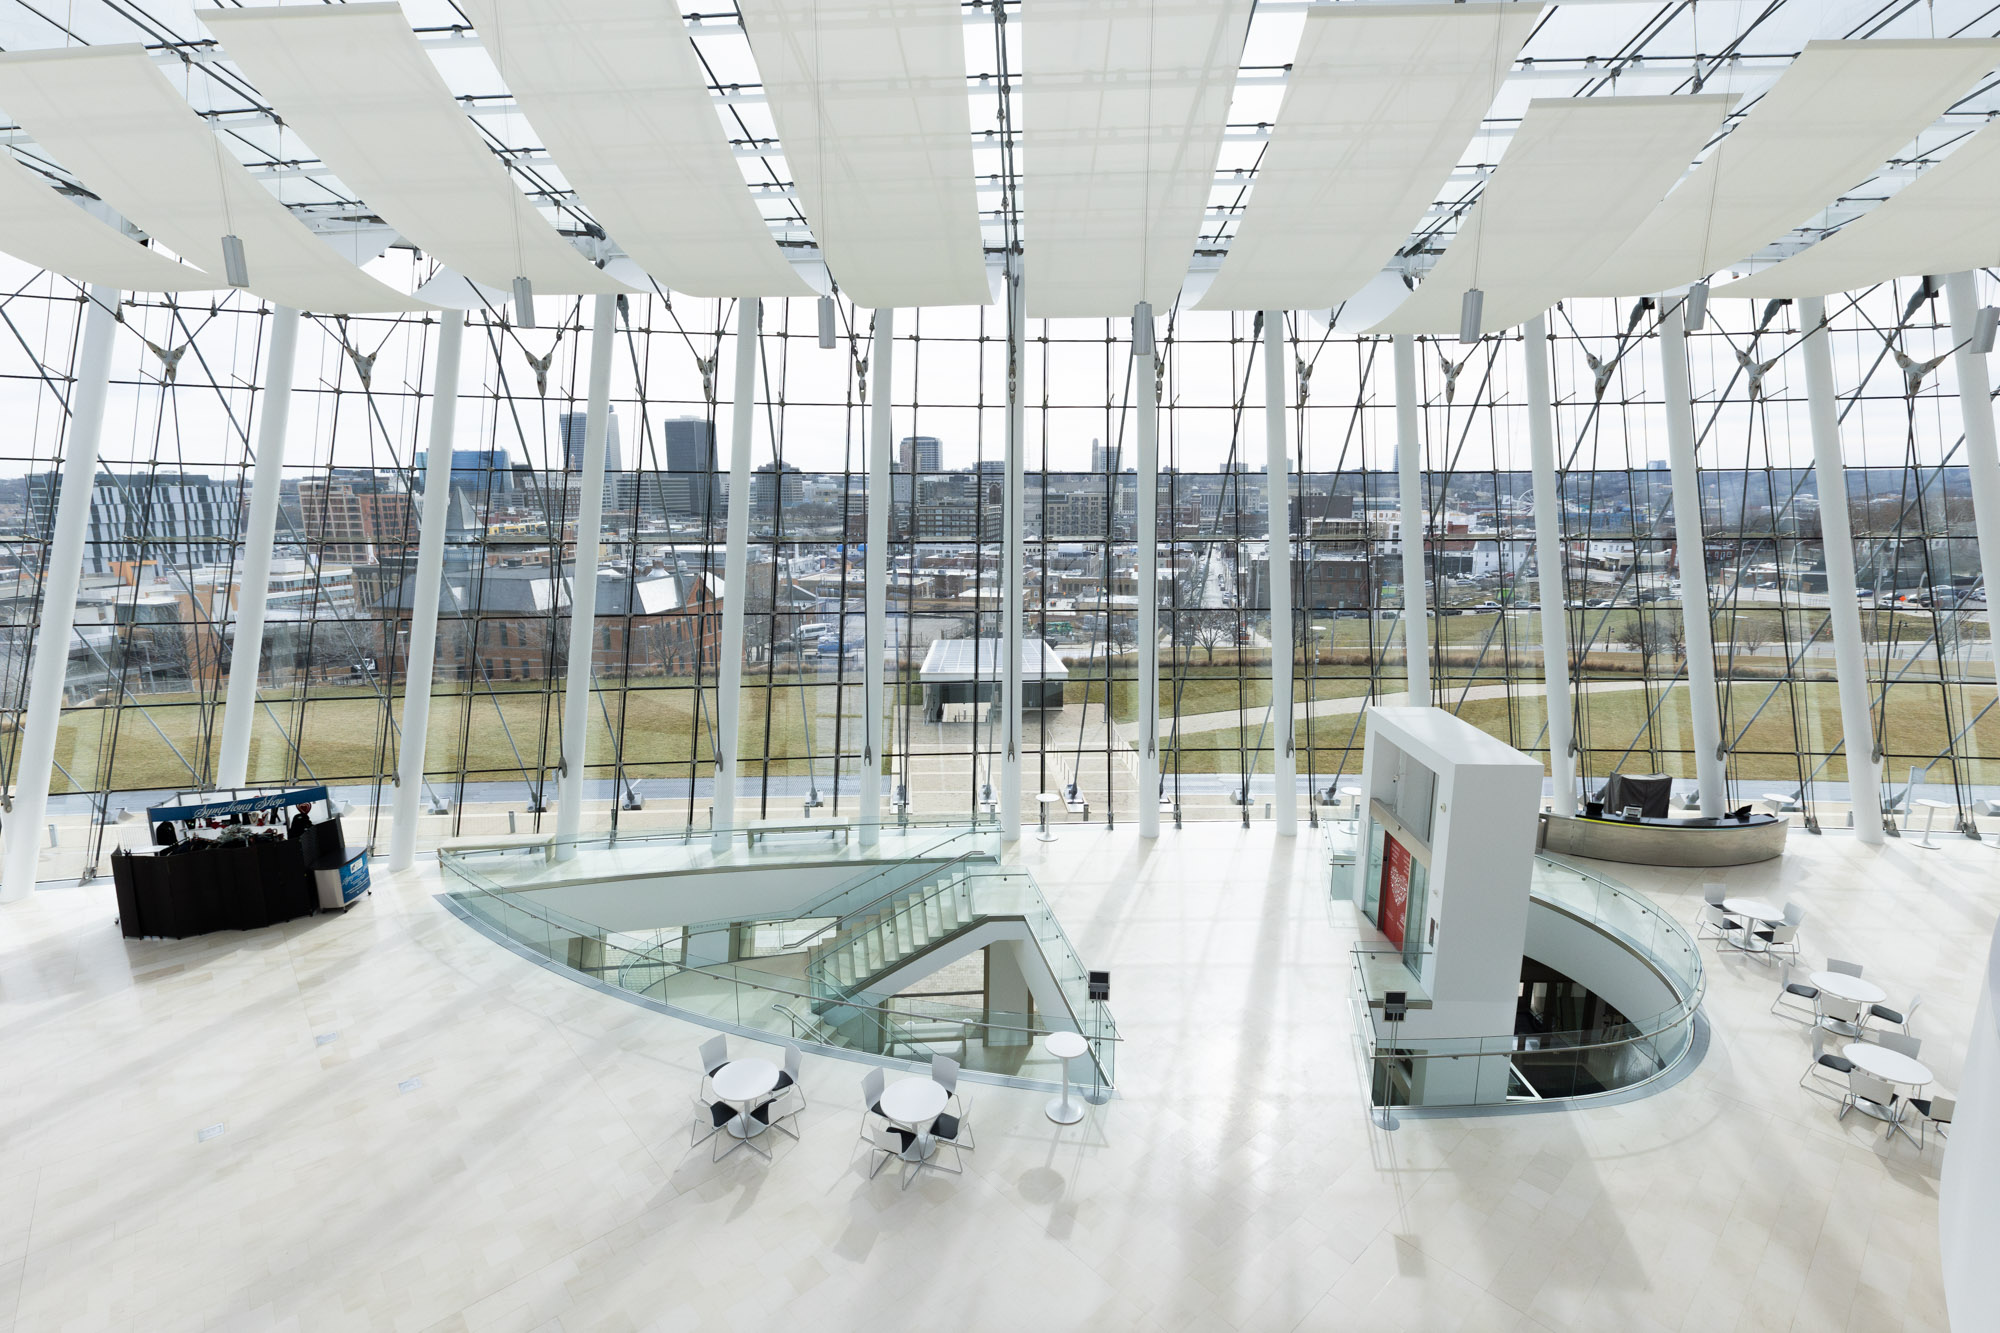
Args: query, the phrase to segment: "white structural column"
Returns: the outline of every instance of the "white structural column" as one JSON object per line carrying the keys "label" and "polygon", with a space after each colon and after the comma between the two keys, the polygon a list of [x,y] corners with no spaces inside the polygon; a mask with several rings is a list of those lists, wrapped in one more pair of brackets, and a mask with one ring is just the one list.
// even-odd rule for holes
{"label": "white structural column", "polygon": [[1966,446],[1966,460],[1974,506],[1975,530],[1985,590],[1989,633],[1995,622],[1992,608],[2000,596],[2000,449],[1996,449],[1996,434],[1988,354],[1975,352],[1969,346],[1979,302],[1974,275],[1966,271],[1949,275],[1945,281],[1954,350],[1953,360]]}
{"label": "white structural column", "polygon": [[1661,322],[1664,399],[1690,700],[1689,704],[1701,813],[1712,818],[1723,813],[1727,796],[1712,636],[1712,621],[1701,514],[1689,369],[1686,350],[1684,299],[1675,298]]}
{"label": "white structural column", "polygon": [[4,869],[0,871],[0,902],[26,898],[34,889],[56,743],[91,498],[107,395],[114,326],[121,293],[115,289],[93,286],[87,292],[82,343],[72,389],[60,495],[44,564],[41,613],[33,650],[15,789],[4,823]]}
{"label": "white structural column", "polygon": [[562,771],[559,783],[556,854],[559,861],[572,858],[581,825],[588,757],[589,705],[592,694],[597,576],[601,538],[612,352],[615,339],[616,297],[610,293],[595,297],[591,351],[588,374],[586,427],[575,545],[562,732]]}
{"label": "white structural column", "polygon": [[238,602],[233,614],[233,648],[225,698],[216,783],[221,789],[241,788],[247,781],[248,750],[254,724],[272,556],[282,480],[289,409],[300,317],[296,308],[273,306],[264,391],[261,405]]}
{"label": "white structural column", "polygon": [[1138,813],[1140,837],[1157,838],[1159,834],[1160,795],[1159,722],[1159,618],[1157,512],[1159,470],[1158,441],[1157,353],[1150,302],[1135,305],[1134,323],[1137,453],[1137,484],[1134,545],[1137,576],[1137,628]]}
{"label": "white structural column", "polygon": [[1289,472],[1286,424],[1284,311],[1263,311],[1265,364],[1265,414],[1267,453],[1268,571],[1273,714],[1274,820],[1279,837],[1297,835],[1297,805],[1293,694],[1294,634],[1293,630],[1289,525]]}
{"label": "white structural column", "polygon": [[1403,571],[1403,615],[1407,659],[1408,701],[1412,706],[1428,706],[1431,702],[1427,593],[1424,566],[1425,504],[1422,482],[1422,449],[1416,381],[1415,342],[1411,335],[1398,335],[1393,339],[1400,533]]}
{"label": "white structural column", "polygon": [[747,559],[754,401],[761,305],[757,298],[742,298],[738,306],[734,395],[732,405],[732,437],[724,580],[724,603],[716,716],[711,823],[720,843],[735,823],[740,706],[748,587]]}
{"label": "white structural column", "polygon": [[1002,836],[1008,840],[1019,839],[1021,826],[1023,579],[1025,504],[1024,467],[1025,415],[1025,310],[1021,257],[1018,252],[1008,256],[1008,343],[1007,424],[1005,442],[1005,502],[1003,539],[1001,669],[1004,718],[1002,743],[1001,800]]}
{"label": "white structural column", "polygon": [[890,523],[893,504],[891,466],[894,309],[876,309],[870,367],[875,387],[870,419],[869,470],[865,561],[864,740],[860,801],[861,837],[864,846],[874,846],[879,836],[883,784],[889,767],[884,740],[885,653],[887,642],[886,601]]}
{"label": "white structural column", "polygon": [[414,860],[434,667],[444,545],[450,501],[451,458],[459,387],[464,312],[448,308],[441,312],[420,524],[418,561],[410,611],[411,623],[407,645],[396,789],[393,800],[389,863],[391,872],[408,868]]}
{"label": "white structural column", "polygon": [[1523,327],[1526,369],[1538,587],[1542,632],[1545,700],[1554,814],[1573,817],[1576,812],[1576,775],[1565,574],[1562,533],[1562,491],[1556,463],[1552,393],[1546,315],[1537,315]]}
{"label": "white structural column", "polygon": [[1835,395],[1834,376],[1822,297],[1800,298],[1799,315],[1805,334],[1802,350],[1827,584],[1830,627],[1834,645],[1836,678],[1854,828],[1860,841],[1874,845],[1883,841],[1879,762],[1875,756],[1866,651],[1861,632],[1856,564]]}

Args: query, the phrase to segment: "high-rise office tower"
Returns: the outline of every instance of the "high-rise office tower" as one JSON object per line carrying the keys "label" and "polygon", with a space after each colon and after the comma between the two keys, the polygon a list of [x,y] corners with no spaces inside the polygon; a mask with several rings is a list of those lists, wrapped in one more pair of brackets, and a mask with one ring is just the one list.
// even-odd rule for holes
{"label": "high-rise office tower", "polygon": [[[563,448],[565,470],[575,472],[583,471],[587,418],[585,411],[561,413],[559,421],[559,429]],[[612,407],[607,422],[605,470],[608,477],[623,471],[618,417]]]}

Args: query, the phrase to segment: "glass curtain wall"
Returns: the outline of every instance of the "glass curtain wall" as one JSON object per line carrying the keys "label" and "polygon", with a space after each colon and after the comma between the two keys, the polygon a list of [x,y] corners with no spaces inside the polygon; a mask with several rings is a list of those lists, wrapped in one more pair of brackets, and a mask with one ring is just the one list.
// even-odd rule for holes
{"label": "glass curtain wall", "polygon": [[[425,839],[541,830],[554,804],[570,609],[579,563],[597,585],[586,828],[678,827],[706,822],[715,738],[736,304],[647,294],[618,309],[602,539],[577,546],[589,303],[548,301],[539,330],[471,313],[453,453],[424,806]],[[852,815],[860,791],[866,653],[887,659],[887,810],[967,814],[997,801],[1006,367],[1003,307],[899,313],[893,375],[871,375],[871,313],[839,302],[836,347],[820,347],[812,302],[765,302],[753,432],[739,806],[746,818]],[[1631,302],[1570,302],[1550,315],[1564,546],[1559,580],[1535,569],[1520,338],[1418,343],[1435,700],[1525,751],[1547,751],[1538,604],[1561,594],[1571,628],[1580,768],[1591,787],[1616,770],[1692,775],[1680,554],[1674,544],[1654,308]],[[55,777],[56,874],[84,874],[159,795],[212,783],[243,560],[243,530],[270,315],[252,299],[141,300],[122,311]],[[302,328],[250,760],[253,782],[328,781],[380,838],[397,754],[431,403],[435,318],[307,318]],[[2000,727],[1958,408],[1949,362],[1914,375],[1951,345],[1941,305],[1912,281],[1828,302],[1875,717],[1890,802],[1944,799],[1966,820],[1983,814]],[[1825,827],[1846,824],[1846,786],[1795,308],[1718,299],[1691,346],[1708,577],[1733,801],[1772,800]],[[1031,657],[1024,791],[1060,793],[1075,820],[1136,815],[1137,399],[1127,320],[1029,322],[1026,363],[1025,622]],[[1161,320],[1160,616],[1164,794],[1183,819],[1264,819],[1273,732],[1262,356],[1256,316],[1169,311]],[[1406,691],[1390,346],[1290,315],[1284,331],[1300,783],[1322,800],[1358,770],[1363,706]],[[9,762],[18,731],[82,305],[72,283],[21,271],[3,308],[15,335],[0,353],[14,421],[3,541],[14,578],[4,678]],[[867,643],[863,615],[870,412],[887,395],[892,473],[886,643]]]}

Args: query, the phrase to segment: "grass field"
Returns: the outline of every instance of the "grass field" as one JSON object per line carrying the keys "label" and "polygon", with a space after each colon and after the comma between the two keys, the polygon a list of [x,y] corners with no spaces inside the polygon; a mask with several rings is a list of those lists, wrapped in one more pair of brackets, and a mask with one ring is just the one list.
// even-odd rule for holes
{"label": "grass field", "polygon": [[[158,694],[140,708],[77,707],[65,711],[58,731],[56,791],[157,789],[201,785],[210,773],[221,711],[188,694]],[[250,771],[252,782],[367,780],[394,767],[391,719],[402,711],[365,687],[317,686],[305,700],[271,701],[254,723]],[[428,752],[441,777],[456,776],[458,765],[442,761],[463,751],[468,779],[511,778],[555,769],[562,697],[523,683],[486,692],[439,687],[430,712]],[[859,751],[860,689],[833,685],[817,675],[779,675],[768,689],[761,672],[747,671],[738,750],[746,771],[804,775],[832,753],[838,712],[841,750]],[[597,695],[590,711],[592,769],[608,777],[614,752],[606,712],[624,736],[623,764],[642,775],[679,776],[710,766],[712,689],[698,714],[689,681],[665,681]],[[1804,682],[1773,692],[1770,683],[1753,679],[1731,685],[1728,733],[1740,777],[1796,780],[1795,748],[1825,755],[1840,739],[1836,691],[1830,679]],[[1945,691],[1921,663],[1889,691],[1883,745],[1893,773],[1945,751],[1980,708],[1990,708],[1956,747],[1961,754],[2000,755],[2000,712],[1987,685],[1954,689],[1948,726]],[[1210,656],[1197,648],[1163,670],[1159,696],[1166,713],[1198,718],[1247,710],[1253,745],[1270,701],[1268,650],[1225,648]],[[1480,636],[1459,631],[1480,617],[1452,617],[1440,687],[1456,711],[1485,730],[1526,748],[1535,745],[1544,725],[1540,696],[1457,701],[1454,689],[1500,683],[1506,677],[1497,649],[1475,669]],[[1367,621],[1331,622],[1353,642],[1324,648],[1320,662],[1295,666],[1294,701],[1358,696],[1368,692]],[[1585,694],[1579,742],[1612,768],[1648,719],[1646,692],[1634,689]],[[1676,687],[1652,713],[1652,730],[1634,755],[1662,751],[1657,765],[1670,770],[1690,747],[1684,687]],[[1181,736],[1184,770],[1236,772],[1241,734],[1233,727]],[[1073,664],[1065,701],[1102,707],[1101,662]],[[1114,717],[1128,723],[1137,715],[1129,654],[1112,660]],[[1637,654],[1608,654],[1594,659],[1586,677],[1617,682],[1635,679]],[[1348,736],[1353,718],[1336,716],[1313,722],[1317,744]],[[1745,665],[1746,673],[1780,675],[1784,663],[1769,653]],[[920,686],[899,691],[920,723]],[[1318,765],[1329,772],[1340,763],[1338,742]],[[1517,672],[1539,665],[1516,644]],[[1844,763],[1836,757],[1822,776],[1844,778]],[[284,738],[298,736],[298,756]]]}

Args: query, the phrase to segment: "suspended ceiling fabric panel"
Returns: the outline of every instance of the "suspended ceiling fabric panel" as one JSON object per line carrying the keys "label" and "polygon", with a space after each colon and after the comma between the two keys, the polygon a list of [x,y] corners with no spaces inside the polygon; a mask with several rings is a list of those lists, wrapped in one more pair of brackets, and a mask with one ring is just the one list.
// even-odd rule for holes
{"label": "suspended ceiling fabric panel", "polygon": [[1371,333],[1441,334],[1458,330],[1463,292],[1475,286],[1485,291],[1482,333],[1519,326],[1566,295],[1578,269],[1599,263],[1639,224],[1718,127],[1736,96],[1724,95],[1538,100],[1531,102],[1508,149],[1456,237],[1421,286]]}
{"label": "suspended ceiling fabric panel", "polygon": [[875,308],[988,304],[991,300],[975,193],[963,12],[955,0],[741,0],[739,7],[791,176],[824,260],[840,288],[860,306]]}
{"label": "suspended ceiling fabric panel", "polygon": [[1150,0],[1143,5],[1100,0],[1024,0],[1023,19],[1022,147],[1026,312],[1031,317],[1129,316],[1142,299],[1164,312],[1181,289],[1212,191],[1217,158],[1240,62],[1250,5],[1247,0]]}
{"label": "suspended ceiling fabric panel", "polygon": [[1219,272],[1197,309],[1295,309],[1339,306],[1374,278],[1422,219],[1475,135],[1497,89],[1542,13],[1538,4],[1320,5],[1309,11],[1278,118],[1259,164],[1247,209]]}
{"label": "suspended ceiling fabric panel", "polygon": [[220,145],[209,127],[137,45],[118,45],[0,54],[0,105],[63,165],[123,216],[209,273],[224,272],[220,238],[233,231],[243,241],[253,294],[301,310],[342,313],[427,310],[432,307],[373,279],[302,225]]}
{"label": "suspended ceiling fabric panel", "polygon": [[666,287],[700,297],[809,296],[813,291],[786,261],[747,188],[721,124],[685,24],[675,8],[649,0],[461,0],[517,102],[581,200],[630,257]]}
{"label": "suspended ceiling fabric panel", "polygon": [[1674,190],[1621,248],[1566,295],[1630,296],[1656,293],[1691,283],[1748,257],[1814,216],[1842,193],[1863,181],[1967,92],[2000,58],[2000,40],[1868,40],[1847,42],[1811,42],[1711,155]]}
{"label": "suspended ceiling fabric panel", "polygon": [[605,293],[631,290],[599,270],[549,225],[521,191],[458,105],[396,3],[201,10],[198,15],[223,44],[227,57],[245,73],[318,157],[375,213],[430,256],[490,286],[507,289],[517,275],[530,277],[538,293]]}
{"label": "suspended ceiling fabric panel", "polygon": [[140,244],[59,194],[46,180],[17,161],[11,154],[0,152],[0,250],[41,269],[50,270],[77,280],[132,291],[169,292],[220,289],[225,284],[198,269],[175,261]]}
{"label": "suspended ceiling fabric panel", "polygon": [[2000,265],[2000,121],[1993,121],[1882,204],[1804,251],[1746,279],[1716,288],[1716,295],[1759,298],[1820,296],[1856,290],[1900,277],[1939,274]]}

